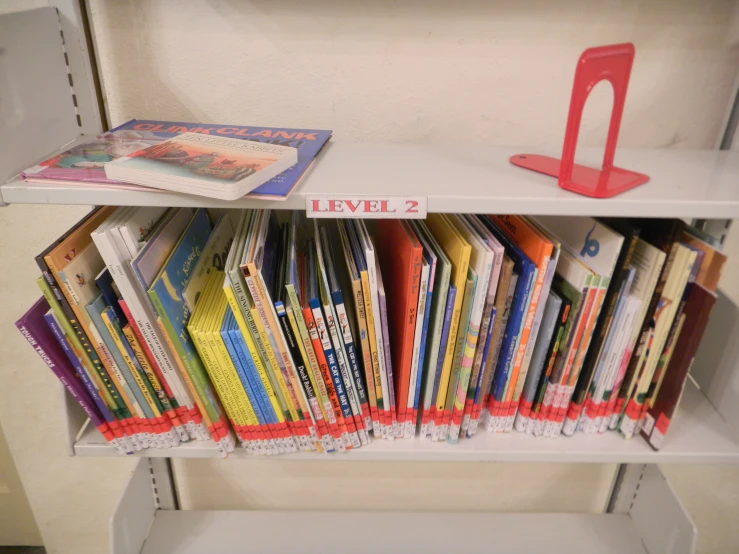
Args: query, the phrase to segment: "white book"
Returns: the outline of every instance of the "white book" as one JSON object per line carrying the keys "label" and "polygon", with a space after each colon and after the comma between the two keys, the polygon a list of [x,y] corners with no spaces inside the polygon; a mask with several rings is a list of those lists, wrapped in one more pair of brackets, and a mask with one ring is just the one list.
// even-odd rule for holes
{"label": "white book", "polygon": [[381,381],[386,420],[392,422],[391,429],[385,429],[384,437],[392,441],[395,437],[395,429],[398,425],[396,413],[390,403],[390,393],[389,388],[394,384],[388,383],[385,359],[385,346],[386,338],[384,337],[380,315],[377,273],[377,267],[373,243],[370,239],[364,221],[360,220],[352,220],[364,251],[370,287],[370,297],[373,315]]}
{"label": "white book", "polygon": [[108,179],[177,192],[206,196],[223,200],[236,200],[296,164],[298,160],[297,149],[287,146],[188,132],[105,164],[105,172]]}
{"label": "white book", "polygon": [[[184,384],[164,338],[156,322],[156,318],[147,296],[139,286],[129,264],[128,250],[124,253],[120,252],[112,235],[112,230],[128,216],[132,213],[131,209],[121,208],[93,233],[91,237],[106,264],[142,335],[179,404],[183,406],[189,411],[193,411],[195,407],[188,390]],[[191,437],[205,440],[210,436],[202,422],[197,425],[191,421],[186,426]]]}
{"label": "white book", "polygon": [[157,206],[138,207],[128,218],[119,225],[119,229],[122,237],[132,257],[144,246],[146,238],[157,223],[164,215],[168,208]]}

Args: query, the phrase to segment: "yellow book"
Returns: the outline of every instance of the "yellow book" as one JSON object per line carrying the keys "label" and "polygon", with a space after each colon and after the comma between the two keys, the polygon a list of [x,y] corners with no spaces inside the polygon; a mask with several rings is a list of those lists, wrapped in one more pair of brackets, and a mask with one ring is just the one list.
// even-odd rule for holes
{"label": "yellow book", "polygon": [[[425,222],[451,263],[451,284],[460,292],[465,290],[471,252],[471,246],[459,233],[445,214],[430,214]],[[461,315],[464,294],[457,293],[454,302],[447,346],[444,358],[438,392],[435,402],[437,416],[443,413],[447,394],[456,341]]]}
{"label": "yellow book", "polygon": [[[211,435],[211,439],[215,441],[220,447],[221,442],[217,440],[217,431],[211,418],[208,413],[194,384],[182,361],[178,355],[174,354],[173,357],[188,390],[202,417],[206,432]],[[157,317],[156,321],[169,348],[172,353],[176,353],[175,347],[160,317]],[[219,409],[222,414],[224,409],[219,405]],[[225,425],[225,420],[220,423]],[[221,451],[224,456],[226,451]]]}
{"label": "yellow book", "polygon": [[244,339],[247,348],[254,362],[256,368],[276,416],[278,420],[281,424],[285,422],[285,410],[279,402],[274,389],[268,377],[260,355],[257,351],[254,341],[236,301],[230,287],[224,287],[224,292],[234,315],[235,319]]}
{"label": "yellow book", "polygon": [[215,357],[220,366],[223,375],[246,429],[258,453],[266,454],[268,450],[260,434],[259,423],[250,401],[231,359],[220,332],[222,328],[228,305],[225,295],[220,287],[220,283],[216,283],[214,295],[216,296],[213,315],[210,328],[206,332],[207,339]]}
{"label": "yellow book", "polygon": [[[223,377],[219,367],[203,335],[204,330],[212,313],[213,301],[215,297],[213,287],[206,287],[188,322],[187,328],[190,335],[223,406],[230,422],[236,431],[240,426],[235,416],[237,412],[233,399]],[[239,440],[243,439],[239,433]]]}
{"label": "yellow book", "polygon": [[[155,417],[161,417],[162,413],[159,402],[157,400],[157,396],[161,389],[158,380],[154,375],[150,365],[146,359],[140,345],[137,340],[133,331],[129,324],[122,328],[122,332],[129,344],[136,360],[147,378],[146,382],[140,375],[135,378],[140,387],[145,398]],[[130,356],[125,355],[124,359],[128,365],[130,361],[133,366],[133,360],[130,360]],[[153,390],[154,395],[150,394]]]}

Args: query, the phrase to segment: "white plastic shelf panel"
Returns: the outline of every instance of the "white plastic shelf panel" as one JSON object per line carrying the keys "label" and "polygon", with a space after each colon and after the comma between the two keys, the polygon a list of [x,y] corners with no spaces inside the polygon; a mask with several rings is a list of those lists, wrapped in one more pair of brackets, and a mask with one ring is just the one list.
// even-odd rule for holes
{"label": "white plastic shelf panel", "polygon": [[[174,193],[104,189],[92,186],[43,186],[15,180],[2,187],[2,197],[9,203],[188,206],[247,208],[304,209],[306,195],[376,195],[427,196],[429,212],[499,213],[599,216],[726,218],[739,218],[739,152],[676,150],[618,150],[617,165],[650,175],[651,182],[611,199],[604,200],[588,198],[560,189],[555,179],[513,166],[509,161],[510,155],[528,152],[526,147],[489,147],[477,145],[456,145],[452,147],[408,144],[367,144],[336,141],[329,143],[300,185],[285,202],[270,202],[244,199],[230,202]],[[581,149],[578,153],[578,162],[599,166],[602,154],[600,149]]]}
{"label": "white plastic shelf panel", "polygon": [[[274,460],[320,459],[329,462],[352,461],[427,461],[607,463],[739,463],[739,442],[732,435],[729,427],[692,382],[688,382],[679,412],[672,425],[662,450],[656,453],[640,436],[627,441],[613,431],[596,437],[579,433],[572,437],[538,438],[519,433],[501,434],[490,434],[482,430],[471,440],[462,440],[456,445],[419,440],[375,440],[369,445],[348,453],[327,455],[314,453],[297,453],[275,456]],[[169,449],[147,449],[134,454],[141,457],[202,458],[218,457],[218,452],[212,443],[194,441]],[[82,456],[117,456],[94,427],[88,425],[74,446],[74,454]],[[251,457],[240,447],[229,456],[240,458]]]}

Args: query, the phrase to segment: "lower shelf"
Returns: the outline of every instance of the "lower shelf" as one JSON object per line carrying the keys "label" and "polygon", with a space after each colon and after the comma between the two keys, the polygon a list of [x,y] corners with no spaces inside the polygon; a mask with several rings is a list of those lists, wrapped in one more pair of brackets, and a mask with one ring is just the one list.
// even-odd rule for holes
{"label": "lower shelf", "polygon": [[413,552],[443,552],[528,554],[538,552],[550,554],[626,554],[647,553],[629,514],[536,514],[329,512],[170,511],[158,511],[141,554],[200,554],[204,552],[232,553],[251,552],[265,553],[304,552],[328,554],[394,552],[407,554]]}
{"label": "lower shelf", "polygon": [[[655,452],[640,436],[627,441],[613,431],[602,435],[587,435],[579,433],[572,437],[538,438],[516,432],[505,434],[490,434],[482,430],[472,439],[462,440],[456,445],[417,439],[388,441],[376,439],[368,446],[343,454],[324,455],[315,453],[300,453],[271,457],[276,460],[319,459],[329,461],[470,461],[595,463],[739,463],[739,441],[734,437],[730,428],[701,392],[692,382],[687,382],[679,412],[672,425],[662,450]],[[133,455],[142,457],[203,458],[218,457],[218,451],[211,442],[194,441],[169,449],[146,449]],[[94,427],[88,425],[74,445],[74,454],[82,456],[118,456]],[[241,447],[229,456],[240,458],[251,457]]]}
{"label": "lower shelf", "polygon": [[[158,509],[168,487],[166,475],[157,470],[162,462],[154,460],[139,460],[110,522],[111,554],[199,554],[204,552],[226,554],[247,552],[270,553],[298,552],[313,553],[408,553],[412,552],[445,553],[525,554],[536,552],[551,554],[694,554],[697,536],[695,526],[657,465],[634,466],[623,478],[612,513],[599,514],[535,513],[312,511],[187,511]],[[175,507],[165,500],[163,506]]]}

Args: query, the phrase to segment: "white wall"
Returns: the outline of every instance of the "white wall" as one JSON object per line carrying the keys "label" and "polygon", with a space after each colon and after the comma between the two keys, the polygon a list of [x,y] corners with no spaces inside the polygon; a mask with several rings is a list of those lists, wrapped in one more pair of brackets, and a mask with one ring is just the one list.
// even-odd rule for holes
{"label": "white wall", "polygon": [[[119,1],[89,0],[111,122],[116,125],[132,117],[334,129],[335,140],[421,142],[462,141],[556,147],[561,144],[575,59],[586,46],[631,40],[637,45],[637,56],[622,129],[622,144],[634,146],[712,147],[716,144],[738,68],[736,2],[700,1],[541,1],[435,0],[420,1],[298,0]],[[359,463],[328,464],[269,460],[177,461],[176,467],[184,506],[194,508],[321,508],[519,510],[599,511],[603,506],[611,480],[612,466],[562,465]],[[19,416],[38,400],[50,420],[59,405],[53,381],[15,334],[11,323],[37,296],[32,281],[35,271],[31,259],[82,212],[76,208],[13,207],[0,210],[0,266],[12,265],[14,272],[0,272],[0,319],[3,355],[0,362],[0,415],[49,552],[103,552],[105,523],[131,464],[129,460],[66,459],[54,424],[39,416],[30,428]],[[599,144],[606,131],[608,94],[596,90],[583,130],[582,143]],[[726,551],[737,539],[728,528],[712,534],[711,551]],[[687,492],[711,489],[696,485],[696,474],[679,469],[671,471]],[[712,515],[705,495],[696,502],[695,519]],[[0,0],[0,10],[33,4],[23,0]],[[734,477],[735,473],[711,471],[714,479]],[[739,513],[734,496],[724,504]]]}

